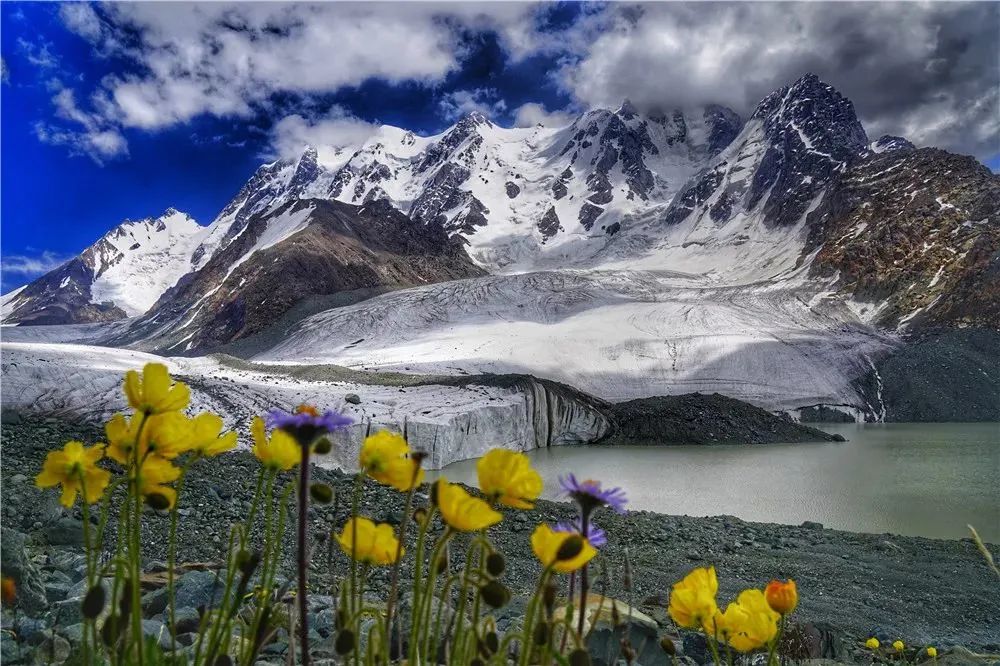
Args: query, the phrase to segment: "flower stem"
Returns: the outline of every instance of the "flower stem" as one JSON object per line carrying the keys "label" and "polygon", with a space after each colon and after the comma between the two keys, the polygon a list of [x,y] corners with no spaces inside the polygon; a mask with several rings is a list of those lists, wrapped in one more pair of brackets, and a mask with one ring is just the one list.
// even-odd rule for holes
{"label": "flower stem", "polygon": [[[387,650],[386,658],[388,659],[391,652],[392,620],[398,593],[399,574],[401,567],[401,555],[412,508],[413,497],[416,489],[416,484],[411,482],[411,486],[407,494],[402,519],[395,557],[391,574],[390,590],[387,602],[385,633]],[[414,474],[414,479],[419,472],[417,470]]]}
{"label": "flower stem", "polygon": [[309,650],[307,582],[308,566],[308,528],[309,464],[310,443],[300,443],[302,452],[298,492],[298,551],[297,558],[299,621],[301,656],[301,663],[305,666],[309,666],[310,660]]}
{"label": "flower stem", "polygon": [[[585,614],[588,592],[588,568],[586,563],[580,568],[580,595],[579,612],[577,629],[582,642],[584,638]],[[581,506],[581,530],[580,534],[585,535],[589,534],[589,510]]]}

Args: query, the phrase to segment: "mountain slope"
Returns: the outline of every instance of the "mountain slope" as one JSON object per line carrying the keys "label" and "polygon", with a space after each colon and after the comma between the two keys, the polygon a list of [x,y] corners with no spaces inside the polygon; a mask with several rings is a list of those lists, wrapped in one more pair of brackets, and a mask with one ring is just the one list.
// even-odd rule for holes
{"label": "mountain slope", "polygon": [[134,221],[127,220],[110,231],[76,257],[3,300],[3,323],[36,324],[61,324],[106,321],[138,315],[149,309],[158,297],[192,269],[192,255],[205,230],[189,216],[173,209],[169,209],[158,217]]}
{"label": "mountain slope", "polygon": [[911,148],[872,154],[847,171],[811,216],[810,246],[819,248],[810,271],[817,276],[834,276],[836,294],[849,297],[854,308],[864,320],[886,327],[971,326],[1000,329],[1000,177],[972,158],[934,149]]}
{"label": "mountain slope", "polygon": [[399,287],[480,275],[481,271],[472,264],[459,243],[449,239],[440,226],[417,224],[383,201],[358,207],[326,200],[292,199],[269,211],[249,217],[243,230],[226,246],[216,251],[202,268],[181,280],[176,287],[165,293],[149,313],[135,322],[121,342],[138,343],[144,348],[165,349],[173,353],[188,353],[248,336],[266,327],[299,301],[310,296],[381,286]]}

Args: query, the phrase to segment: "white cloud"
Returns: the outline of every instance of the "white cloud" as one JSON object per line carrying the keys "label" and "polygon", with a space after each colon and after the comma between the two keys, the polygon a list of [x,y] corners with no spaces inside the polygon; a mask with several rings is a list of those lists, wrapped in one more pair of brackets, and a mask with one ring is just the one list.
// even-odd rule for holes
{"label": "white cloud", "polygon": [[540,103],[525,103],[514,111],[514,124],[518,127],[532,127],[539,124],[548,127],[563,127],[571,123],[575,117],[575,114],[563,110],[547,111]]}
{"label": "white cloud", "polygon": [[275,123],[271,130],[270,143],[275,156],[284,158],[298,156],[307,145],[317,148],[319,160],[323,162],[332,159],[331,149],[361,144],[375,132],[377,125],[358,119],[339,106],[332,106],[324,116],[310,119],[297,114],[287,116]]}
{"label": "white cloud", "polygon": [[492,88],[476,88],[469,90],[459,90],[443,95],[437,105],[444,119],[452,121],[471,112],[478,112],[488,117],[493,117],[504,112],[507,104],[500,98],[497,90]]}
{"label": "white cloud", "polygon": [[25,255],[3,255],[0,264],[4,273],[32,277],[41,275],[50,271],[66,262],[72,257],[44,250],[41,254],[33,256]]}
{"label": "white cloud", "polygon": [[35,133],[38,139],[45,143],[68,146],[72,153],[86,155],[99,164],[103,164],[105,160],[122,156],[128,154],[128,144],[118,128],[108,122],[98,114],[86,112],[80,109],[77,104],[74,91],[54,81],[53,85],[57,91],[52,98],[56,116],[72,124],[72,130],[50,123],[35,123]]}
{"label": "white cloud", "polygon": [[[985,155],[996,146],[997,120],[1000,116],[1000,48],[994,34],[1000,12],[996,3],[863,3],[811,2],[694,3],[611,4],[603,15],[581,23],[580,31],[586,37],[571,40],[577,56],[566,60],[556,79],[584,106],[615,106],[628,97],[642,110],[662,110],[711,103],[725,104],[746,115],[768,93],[812,71],[850,98],[870,133],[883,132],[907,135],[917,142]],[[992,142],[976,136],[980,127],[993,136]]]}

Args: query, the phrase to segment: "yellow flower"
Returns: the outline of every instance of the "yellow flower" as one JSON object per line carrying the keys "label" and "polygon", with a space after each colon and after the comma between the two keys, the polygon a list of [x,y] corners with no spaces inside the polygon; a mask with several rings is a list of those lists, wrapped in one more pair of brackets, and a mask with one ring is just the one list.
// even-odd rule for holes
{"label": "yellow flower", "polygon": [[150,455],[144,462],[140,472],[139,491],[152,505],[157,496],[163,500],[157,508],[172,508],[176,500],[176,490],[166,484],[175,481],[179,478],[181,470],[173,466],[169,461],[157,456]]}
{"label": "yellow flower", "polygon": [[109,457],[123,465],[133,464],[133,451],[137,435],[140,440],[139,444],[138,459],[140,460],[148,454],[154,454],[167,459],[172,459],[189,450],[192,442],[192,422],[180,412],[167,412],[148,416],[137,414],[130,419],[121,414],[117,414],[106,424],[105,429],[109,444],[107,453]]}
{"label": "yellow flower", "polygon": [[419,468],[419,463],[410,457],[410,449],[403,436],[383,429],[367,437],[362,444],[359,457],[359,464],[366,473],[378,482],[404,492],[422,483],[424,478],[424,470]]}
{"label": "yellow flower", "polygon": [[62,484],[62,494],[59,502],[68,509],[74,505],[78,492],[83,495],[83,499],[88,505],[97,502],[102,495],[110,480],[110,472],[97,466],[97,462],[103,457],[104,445],[99,445],[86,448],[80,441],[68,441],[62,450],[53,451],[48,454],[41,471],[37,476],[35,482],[38,488],[48,488]]}
{"label": "yellow flower", "polygon": [[[545,567],[552,566],[555,571],[562,573],[569,573],[577,570],[587,563],[597,554],[597,550],[585,539],[575,532],[559,532],[552,529],[548,524],[542,523],[537,526],[531,537],[531,544],[534,554]],[[560,551],[569,539],[581,539],[582,547],[578,553],[567,559],[559,559]]]}
{"label": "yellow flower", "polygon": [[931,646],[930,646],[926,648],[926,652],[928,656],[932,658],[936,658],[938,655],[938,653],[935,647]]}
{"label": "yellow flower", "polygon": [[386,565],[393,564],[397,558],[397,550],[401,556],[403,552],[399,547],[399,543],[391,526],[384,523],[377,525],[368,518],[358,517],[349,519],[338,537],[338,541],[344,553],[358,561],[375,565]]}
{"label": "yellow flower", "polygon": [[691,629],[701,628],[708,633],[713,633],[711,623],[718,610],[715,598],[718,590],[718,584],[715,570],[712,566],[707,568],[698,568],[691,571],[684,579],[673,585],[669,600],[668,611],[672,619],[681,627]]}
{"label": "yellow flower", "polygon": [[796,583],[792,578],[783,583],[774,579],[765,587],[765,595],[767,602],[773,610],[782,615],[787,615],[793,611],[797,605],[798,599]]}
{"label": "yellow flower", "polygon": [[532,509],[542,490],[543,484],[541,476],[531,467],[528,457],[522,453],[504,449],[493,449],[486,453],[477,463],[479,486],[483,493],[495,501],[507,506],[520,509]]}
{"label": "yellow flower", "polygon": [[265,429],[264,421],[259,417],[254,417],[251,424],[251,433],[254,444],[252,448],[253,453],[263,465],[272,469],[286,471],[293,467],[301,461],[302,453],[300,447],[292,437],[284,431],[279,429],[274,430],[268,439]]}
{"label": "yellow flower", "polygon": [[190,399],[190,391],[186,384],[179,382],[173,383],[165,365],[158,363],[149,363],[144,366],[142,378],[135,370],[128,371],[125,376],[124,391],[131,407],[138,411],[146,413],[159,413],[183,410],[188,406]]}
{"label": "yellow flower", "polygon": [[892,645],[894,649],[898,652],[902,652],[905,648],[905,647],[904,643],[900,640],[895,640]]}
{"label": "yellow flower", "polygon": [[479,531],[500,522],[504,516],[492,508],[484,500],[471,496],[460,486],[448,483],[445,478],[441,476],[436,482],[434,494],[436,503],[445,522],[453,528],[462,531]]}
{"label": "yellow flower", "polygon": [[865,645],[868,649],[873,650],[878,650],[880,646],[880,642],[877,638],[871,637],[866,641]]}
{"label": "yellow flower", "polygon": [[764,593],[757,588],[742,591],[736,601],[728,605],[725,613],[716,613],[714,617],[714,630],[718,636],[739,652],[746,653],[765,646],[776,636],[778,629],[777,623],[781,616],[769,606]]}
{"label": "yellow flower", "polygon": [[205,457],[212,457],[233,449],[237,442],[237,436],[235,432],[228,432],[220,435],[223,425],[223,419],[214,413],[204,412],[190,420],[190,437],[189,448],[200,456]]}
{"label": "yellow flower", "polygon": [[12,577],[4,576],[0,580],[0,599],[4,606],[13,606],[17,597],[17,586],[15,581]]}

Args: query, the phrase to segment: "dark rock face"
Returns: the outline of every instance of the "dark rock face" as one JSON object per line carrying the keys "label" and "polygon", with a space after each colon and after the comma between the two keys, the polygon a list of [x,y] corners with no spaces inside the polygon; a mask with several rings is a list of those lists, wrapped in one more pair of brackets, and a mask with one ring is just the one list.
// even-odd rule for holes
{"label": "dark rock face", "polygon": [[[117,343],[141,340],[152,348],[195,354],[260,331],[304,298],[352,290],[386,286],[405,286],[481,275],[482,271],[474,266],[459,241],[450,239],[441,225],[415,223],[385,201],[376,201],[361,207],[324,200],[307,199],[291,201],[262,216],[252,218],[245,233],[214,256],[202,269],[188,276],[159,300],[150,312],[138,320]],[[310,208],[307,224],[302,230],[242,261],[274,218]],[[185,339],[184,349],[173,347]]]}
{"label": "dark rock face", "polygon": [[554,207],[550,207],[536,225],[543,236],[543,242],[554,235],[562,229],[560,221]]}
{"label": "dark rock face", "polygon": [[710,150],[723,153],[718,160],[693,179],[674,199],[664,217],[665,225],[677,224],[692,214],[708,215],[714,223],[725,223],[740,211],[760,213],[768,225],[789,226],[798,223],[828,185],[868,151],[867,138],[850,101],[813,75],[807,75],[798,81],[771,94],[760,103],[745,128],[734,113],[720,107],[707,109],[705,113],[710,129]]}
{"label": "dark rock face", "polygon": [[955,155],[934,148],[873,154],[853,166],[842,176],[809,218],[810,231],[808,251],[821,246],[811,269],[814,275],[839,275],[838,288],[858,300],[880,307],[875,322],[891,328],[903,324],[908,328],[947,325],[1000,328],[1000,177],[970,157]]}
{"label": "dark rock face", "polygon": [[469,169],[453,162],[449,162],[444,164],[432,178],[421,194],[414,202],[409,212],[410,217],[415,221],[426,222],[437,220],[442,213],[458,203],[457,199],[466,193],[460,193],[459,188],[470,176]]}
{"label": "dark rock face", "polygon": [[589,203],[584,203],[579,212],[579,223],[588,231],[590,231],[598,217],[604,212],[604,209]]}
{"label": "dark rock face", "polygon": [[881,153],[901,150],[906,151],[916,150],[915,146],[905,138],[891,135],[884,135],[870,145],[871,150],[876,153]]}
{"label": "dark rock face", "polygon": [[726,107],[715,105],[709,105],[704,112],[704,117],[709,127],[709,150],[712,155],[718,154],[736,138],[743,127],[743,120],[736,112]]}
{"label": "dark rock face", "polygon": [[460,233],[466,236],[475,233],[477,227],[486,226],[488,222],[486,217],[489,213],[489,209],[476,198],[470,194],[467,195],[468,202],[463,210],[453,217],[451,221],[445,225],[446,231]]}
{"label": "dark rock face", "polygon": [[900,422],[1000,422],[1000,331],[988,329],[932,330],[913,338],[888,357],[877,363],[878,377],[870,376],[865,380],[870,387],[877,384],[881,391],[871,389],[866,392],[874,404],[881,398],[886,421]]}
{"label": "dark rock face", "polygon": [[867,148],[867,137],[850,101],[814,75],[808,74],[792,85],[772,93],[759,104],[751,118],[762,122],[764,134],[771,146],[757,171],[749,194],[748,207],[753,208],[771,190],[763,206],[768,220],[777,225],[792,225],[799,220],[814,197],[833,176],[843,170]]}
{"label": "dark rock face", "polygon": [[639,444],[758,444],[780,442],[835,441],[836,436],[783,419],[755,406],[717,393],[709,395],[694,393],[677,396],[665,396],[639,399],[611,405],[609,410],[618,427],[616,433],[604,443]]}
{"label": "dark rock face", "polygon": [[519,195],[521,190],[519,186],[512,182],[509,181],[505,183],[505,190],[507,195],[510,199],[514,199]]}
{"label": "dark rock face", "polygon": [[552,183],[551,189],[554,199],[559,200],[566,196],[568,192],[565,182],[561,179],[557,179]]}

